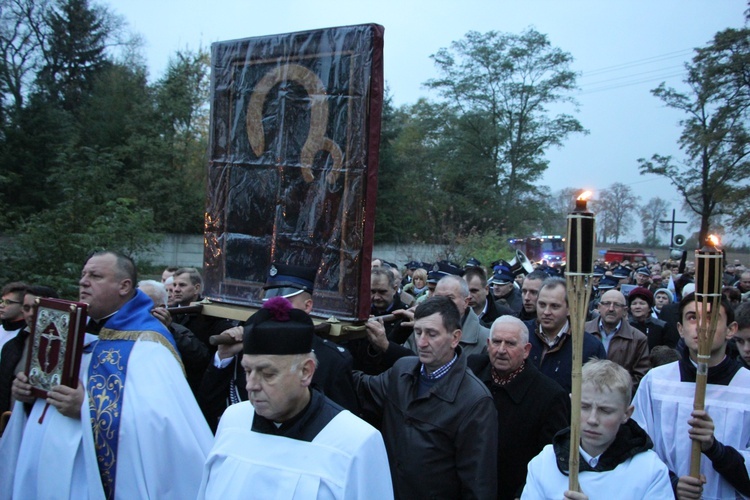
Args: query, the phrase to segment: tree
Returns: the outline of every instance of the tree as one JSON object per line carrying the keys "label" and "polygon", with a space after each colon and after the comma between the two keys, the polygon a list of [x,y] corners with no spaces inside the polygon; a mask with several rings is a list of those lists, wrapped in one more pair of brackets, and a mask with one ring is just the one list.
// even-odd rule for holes
{"label": "tree", "polygon": [[66,111],[76,111],[93,87],[95,77],[109,62],[105,54],[106,43],[111,27],[107,22],[105,12],[90,7],[87,0],[59,0],[56,8],[50,9],[46,17],[46,21],[49,32],[44,49],[45,64],[38,76],[39,84],[44,93],[52,100],[60,103]]}
{"label": "tree", "polygon": [[[207,50],[200,48],[196,51],[182,50],[170,59],[166,73],[155,85],[155,94],[157,116],[154,132],[163,142],[158,165],[153,165],[150,181],[154,187],[151,200],[157,214],[157,227],[164,231],[198,233],[202,231],[207,179],[206,156],[209,134],[210,56]],[[170,189],[173,193],[166,204],[163,197]]]}
{"label": "tree", "polygon": [[668,178],[682,196],[687,207],[700,217],[699,241],[705,241],[711,224],[719,224],[725,216],[729,226],[738,229],[750,226],[750,189],[747,184],[750,177],[750,164],[748,160],[750,137],[747,130],[750,88],[750,29],[744,28],[739,30],[731,29],[718,33],[710,45],[698,50],[691,63],[685,65],[688,72],[685,82],[689,90],[684,94],[662,84],[651,92],[669,107],[682,111],[687,117],[680,122],[682,129],[679,144],[685,158],[678,162],[670,156],[653,155],[650,160],[638,159],[641,174],[656,174]]}
{"label": "tree", "polygon": [[43,63],[42,50],[46,37],[45,17],[49,7],[49,0],[4,0],[0,12],[0,53],[2,60],[0,67],[0,85],[8,100],[12,102],[12,109],[16,115],[21,111],[35,73]]}
{"label": "tree", "polygon": [[[6,59],[0,61],[0,111],[10,111],[0,115],[0,207],[5,215],[0,223],[4,247],[0,255],[0,277],[41,282],[59,287],[66,297],[74,297],[77,278],[84,258],[93,248],[111,248],[133,255],[147,248],[154,239],[153,231],[200,232],[205,204],[205,154],[208,137],[208,52],[181,51],[172,61],[163,79],[149,85],[146,68],[132,39],[122,42],[120,19],[103,8],[89,6],[87,0],[54,0],[31,0],[0,0],[0,51]],[[25,46],[18,39],[21,34],[38,33],[38,43]],[[112,49],[124,45],[128,51],[118,58]]]}
{"label": "tree", "polygon": [[606,243],[609,238],[613,238],[615,243],[619,243],[619,239],[629,231],[633,221],[633,214],[638,208],[639,197],[635,196],[629,186],[616,182],[600,192],[598,200],[592,201],[592,208],[596,215],[597,224],[602,242]]}
{"label": "tree", "polygon": [[63,155],[51,178],[51,184],[56,186],[60,201],[55,207],[35,213],[17,227],[15,240],[10,250],[2,255],[2,265],[31,282],[44,283],[58,288],[66,298],[75,297],[77,279],[86,256],[92,249],[101,248],[117,250],[130,255],[148,249],[153,242],[153,213],[150,209],[138,206],[135,199],[122,196],[119,181],[121,165],[111,154],[95,149],[82,148]]}
{"label": "tree", "polygon": [[449,162],[450,152],[443,125],[449,118],[442,107],[421,99],[416,103],[395,109],[387,97],[383,111],[383,131],[381,137],[381,151],[375,231],[377,241],[391,241],[395,242],[416,241],[442,242],[445,234],[456,235],[455,209],[451,208],[451,201],[440,185],[444,162]]}
{"label": "tree", "polygon": [[377,200],[377,207],[375,215],[375,240],[382,242],[400,241],[401,237],[400,231],[406,230],[407,235],[409,230],[399,220],[400,208],[403,201],[403,194],[398,188],[400,184],[402,171],[397,164],[394,143],[401,133],[401,122],[397,117],[390,93],[386,86],[383,102],[379,156]]}
{"label": "tree", "polygon": [[[450,106],[421,99],[416,104],[394,109],[387,105],[384,109],[376,220],[376,240],[381,241],[425,241],[442,244],[453,244],[475,231],[507,232],[507,217],[499,208],[500,199],[497,191],[490,188],[493,181],[487,176],[488,168],[481,158],[476,158],[470,146],[463,139],[462,128],[467,116],[458,116]],[[533,193],[526,193],[530,199],[518,200],[524,205],[527,225],[537,230],[546,216],[533,211],[543,197],[533,198]]]}
{"label": "tree", "polygon": [[3,139],[0,143],[0,169],[6,177],[6,183],[0,183],[0,198],[7,206],[6,219],[15,224],[32,214],[60,202],[59,193],[50,182],[50,174],[56,163],[60,154],[71,142],[76,133],[67,113],[41,99],[33,94],[27,103],[7,126],[3,130]]}
{"label": "tree", "polygon": [[[504,224],[506,232],[514,232],[527,218],[521,198],[535,201],[541,194],[534,184],[549,165],[543,154],[551,147],[560,145],[569,134],[586,132],[579,122],[567,113],[551,116],[547,106],[575,102],[570,94],[576,89],[576,74],[569,69],[572,59],[569,54],[551,46],[546,36],[531,28],[518,35],[490,32],[484,34],[469,32],[462,40],[452,43],[450,49],[444,48],[432,56],[441,77],[427,82],[428,87],[436,89],[460,119],[450,125],[477,165],[488,169],[481,176],[487,179],[485,186],[497,186],[498,211],[506,217]],[[539,205],[536,209],[537,215],[543,213]]]}
{"label": "tree", "polygon": [[666,230],[665,226],[658,222],[666,216],[669,205],[666,201],[660,198],[654,197],[649,200],[644,206],[640,208],[640,214],[644,239],[644,246],[651,247],[659,245],[659,239],[658,235]]}

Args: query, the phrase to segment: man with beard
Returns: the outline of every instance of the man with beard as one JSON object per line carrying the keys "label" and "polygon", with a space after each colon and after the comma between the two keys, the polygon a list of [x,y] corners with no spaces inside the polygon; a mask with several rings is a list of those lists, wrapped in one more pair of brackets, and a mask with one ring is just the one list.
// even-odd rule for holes
{"label": "man with beard", "polygon": [[24,294],[27,287],[26,283],[14,282],[6,285],[2,288],[0,306],[0,319],[3,323],[0,327],[0,350],[4,344],[16,336],[25,325],[22,307]]}

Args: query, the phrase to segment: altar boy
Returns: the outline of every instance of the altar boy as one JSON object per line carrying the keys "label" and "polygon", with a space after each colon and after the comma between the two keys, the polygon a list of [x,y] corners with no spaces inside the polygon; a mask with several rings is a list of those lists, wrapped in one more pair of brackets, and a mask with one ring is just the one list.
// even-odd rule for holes
{"label": "altar boy", "polygon": [[[735,334],[737,328],[732,307],[726,299],[722,299],[717,326],[707,361],[708,369],[704,411],[693,410],[698,356],[698,320],[704,311],[693,294],[689,294],[680,301],[678,329],[683,341],[680,345],[682,360],[652,369],[642,380],[634,399],[635,411],[633,418],[644,428],[655,443],[654,449],[670,469],[677,498],[683,499],[716,499],[750,497],[750,480],[747,475],[750,464],[750,372],[726,354],[727,341]],[[701,478],[694,478],[689,475],[692,440],[701,442]]]}
{"label": "altar boy", "polygon": [[653,445],[647,434],[630,417],[635,409],[630,405],[632,381],[629,373],[614,362],[594,359],[583,366],[580,418],[581,436],[579,448],[579,483],[581,492],[568,491],[569,472],[570,428],[560,431],[553,439],[553,444],[547,446],[529,463],[527,478],[521,499],[561,498],[583,500],[590,498],[624,499],[641,498],[672,498],[672,491],[667,468],[651,449]]}

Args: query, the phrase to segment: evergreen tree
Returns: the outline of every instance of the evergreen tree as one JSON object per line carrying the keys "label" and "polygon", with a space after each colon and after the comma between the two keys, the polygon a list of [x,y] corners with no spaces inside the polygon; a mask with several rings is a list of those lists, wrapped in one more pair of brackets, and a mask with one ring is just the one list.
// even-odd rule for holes
{"label": "evergreen tree", "polygon": [[59,103],[65,111],[74,112],[81,106],[85,98],[92,90],[95,78],[109,63],[105,55],[106,41],[109,34],[109,26],[100,11],[91,8],[87,0],[58,0],[56,7],[49,10],[46,20],[49,32],[44,53],[45,63],[39,75],[38,83],[42,92],[54,102]]}

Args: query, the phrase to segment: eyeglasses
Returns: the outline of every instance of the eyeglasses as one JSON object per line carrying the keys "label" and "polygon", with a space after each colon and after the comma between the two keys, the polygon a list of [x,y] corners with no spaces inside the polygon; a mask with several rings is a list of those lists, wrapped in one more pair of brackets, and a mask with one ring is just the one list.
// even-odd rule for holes
{"label": "eyeglasses", "polygon": [[607,309],[611,307],[614,307],[618,309],[626,307],[626,305],[624,304],[608,301],[602,301],[604,302],[600,302],[600,306],[602,306]]}
{"label": "eyeglasses", "polygon": [[19,301],[15,301],[10,299],[1,299],[0,302],[1,305],[6,306],[13,304],[20,304],[23,302]]}

